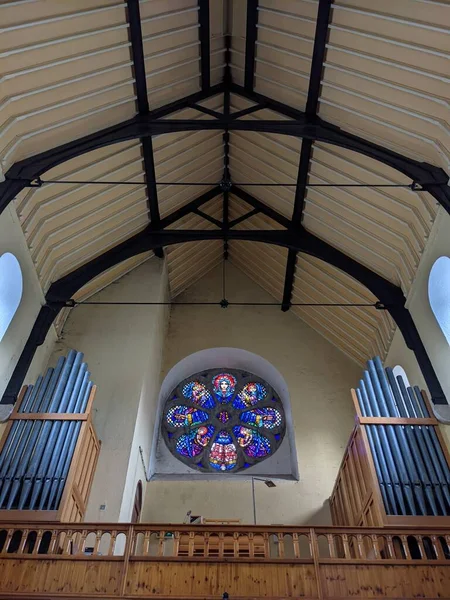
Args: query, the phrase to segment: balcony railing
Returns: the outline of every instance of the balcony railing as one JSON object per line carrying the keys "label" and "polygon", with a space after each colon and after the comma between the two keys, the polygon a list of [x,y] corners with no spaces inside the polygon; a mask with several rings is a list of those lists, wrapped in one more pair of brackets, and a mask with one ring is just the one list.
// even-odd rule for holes
{"label": "balcony railing", "polygon": [[127,598],[148,597],[171,598],[220,598],[225,591],[233,598],[284,598],[289,597],[318,598],[450,598],[450,530],[391,530],[371,528],[309,528],[270,526],[218,526],[150,524],[141,525],[69,524],[6,524],[0,524],[0,598],[93,598]]}

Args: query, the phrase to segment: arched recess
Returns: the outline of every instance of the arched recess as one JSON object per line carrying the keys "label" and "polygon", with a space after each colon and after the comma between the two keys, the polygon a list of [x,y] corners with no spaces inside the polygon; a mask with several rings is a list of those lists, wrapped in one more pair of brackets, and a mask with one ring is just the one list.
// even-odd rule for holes
{"label": "arched recess", "polygon": [[430,305],[435,318],[439,326],[449,345],[450,345],[450,258],[446,256],[440,256],[434,263],[431,269],[428,282],[428,296]]}
{"label": "arched recess", "polygon": [[22,273],[19,262],[15,256],[9,252],[0,255],[0,343],[6,332],[16,313],[21,301],[23,289],[23,280]]}
{"label": "arched recess", "polygon": [[[239,348],[218,347],[205,349],[187,356],[172,367],[161,384],[149,464],[149,476],[157,478],[164,478],[163,474],[158,471],[161,452],[165,447],[164,443],[160,436],[161,416],[168,396],[177,384],[193,374],[220,367],[247,371],[264,379],[277,393],[283,405],[286,421],[286,435],[276,455],[248,470],[248,476],[245,471],[235,475],[235,477],[246,477],[266,475],[276,476],[281,478],[298,480],[299,476],[290,398],[287,384],[281,373],[268,361],[259,355]],[[270,467],[272,458],[277,462],[284,462],[278,458],[284,453],[290,468],[284,474],[266,473],[265,469]],[[189,478],[205,478],[205,474],[197,474],[191,471]],[[170,465],[175,464],[175,469],[168,467],[169,474],[176,473],[176,465],[178,461],[174,460]],[[160,440],[162,448],[157,448]],[[164,456],[170,455],[168,449]]]}

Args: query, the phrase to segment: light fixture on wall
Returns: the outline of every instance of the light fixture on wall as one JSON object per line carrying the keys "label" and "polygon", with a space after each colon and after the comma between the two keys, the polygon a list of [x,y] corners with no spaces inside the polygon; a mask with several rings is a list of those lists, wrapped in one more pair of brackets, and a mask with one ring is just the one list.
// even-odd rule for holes
{"label": "light fixture on wall", "polygon": [[253,515],[254,525],[256,525],[256,509],[255,490],[254,481],[261,481],[269,488],[276,488],[276,484],[271,480],[254,477],[251,478],[252,486],[252,491],[253,511]]}

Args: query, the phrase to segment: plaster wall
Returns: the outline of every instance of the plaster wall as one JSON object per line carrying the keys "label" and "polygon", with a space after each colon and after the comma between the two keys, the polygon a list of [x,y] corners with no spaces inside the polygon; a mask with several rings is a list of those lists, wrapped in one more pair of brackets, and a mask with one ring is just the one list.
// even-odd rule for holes
{"label": "plaster wall", "polygon": [[[152,411],[152,403],[157,401],[159,390],[159,380],[165,323],[165,309],[160,306],[91,305],[78,307],[72,310],[65,324],[61,339],[57,344],[52,360],[53,365],[61,354],[65,355],[70,348],[84,352],[93,381],[98,387],[93,407],[93,421],[98,436],[102,442],[101,450],[85,517],[86,521],[113,522],[130,520],[136,484],[140,478],[145,485],[145,478],[138,451],[139,445],[149,448],[153,430],[149,416]],[[121,301],[163,301],[167,288],[167,279],[163,261],[152,258],[91,298],[90,301],[116,302]],[[106,505],[105,510],[100,510],[100,505]]]}
{"label": "plaster wall", "polygon": [[[430,271],[435,261],[442,256],[450,256],[450,239],[448,233],[450,229],[450,215],[441,207],[432,230],[427,246],[418,269],[416,277],[407,300],[407,304],[442,387],[449,403],[450,401],[450,347],[435,318],[430,306],[428,296],[428,280]],[[423,390],[427,388],[418,364],[412,351],[407,348],[401,333],[398,329],[395,333],[385,363],[388,366],[402,365],[405,370],[411,385],[419,385]],[[450,444],[450,426],[443,426],[442,428]]]}
{"label": "plaster wall", "polygon": [[[290,396],[300,482],[277,481],[277,488],[269,489],[262,482],[255,481],[258,523],[315,524],[331,524],[327,500],[331,492],[343,453],[353,426],[354,416],[349,389],[356,384],[360,376],[360,368],[307,325],[290,313],[283,313],[276,307],[230,307],[226,310],[213,306],[180,306],[172,308],[163,364],[163,377],[180,361],[194,352],[219,346],[240,348],[259,355],[270,362],[286,381]],[[210,518],[238,518],[247,523],[253,522],[251,482],[247,480],[226,480],[221,481],[152,481],[148,483],[143,516],[143,521],[182,522],[187,511]],[[227,298],[231,301],[261,302],[273,300],[264,291],[231,265],[227,265]],[[221,268],[211,272],[181,296],[177,297],[177,302],[217,301],[221,296]]]}
{"label": "plaster wall", "polygon": [[[0,397],[2,396],[19,358],[41,307],[44,303],[44,295],[32,260],[13,204],[11,203],[0,216],[0,255],[6,252],[11,252],[18,260],[22,271],[23,281],[23,292],[21,302],[15,315],[0,344]],[[25,383],[33,383],[46,366],[56,340],[56,332],[52,326],[47,336],[45,343],[38,349],[25,379]]]}

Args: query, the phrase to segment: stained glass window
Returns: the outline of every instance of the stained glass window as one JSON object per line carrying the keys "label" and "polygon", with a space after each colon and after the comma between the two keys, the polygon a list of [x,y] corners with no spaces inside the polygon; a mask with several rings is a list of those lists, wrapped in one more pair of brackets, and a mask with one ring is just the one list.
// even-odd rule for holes
{"label": "stained glass window", "polygon": [[165,404],[162,421],[162,430],[166,445],[179,460],[200,471],[209,472],[231,473],[246,469],[274,454],[282,442],[285,431],[285,418],[282,402],[272,387],[258,377],[250,373],[236,370],[215,369],[193,375],[180,383],[169,396]]}

